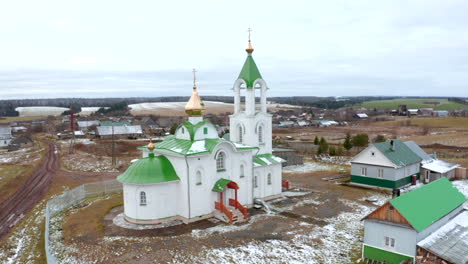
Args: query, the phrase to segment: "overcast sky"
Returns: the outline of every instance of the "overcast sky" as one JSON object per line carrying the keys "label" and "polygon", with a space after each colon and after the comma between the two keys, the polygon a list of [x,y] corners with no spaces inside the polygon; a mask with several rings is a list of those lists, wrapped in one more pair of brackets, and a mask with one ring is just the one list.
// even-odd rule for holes
{"label": "overcast sky", "polygon": [[158,96],[191,94],[191,68],[199,69],[200,94],[209,95],[227,95],[244,62],[248,27],[253,27],[252,38],[255,51],[253,55],[262,74],[270,88],[270,95],[279,96],[301,95],[320,96],[376,95],[453,96],[468,96],[468,1],[432,0],[411,1],[407,0],[297,1],[154,1],[83,0],[75,1],[56,0],[26,1],[0,1],[0,98],[51,97]]}

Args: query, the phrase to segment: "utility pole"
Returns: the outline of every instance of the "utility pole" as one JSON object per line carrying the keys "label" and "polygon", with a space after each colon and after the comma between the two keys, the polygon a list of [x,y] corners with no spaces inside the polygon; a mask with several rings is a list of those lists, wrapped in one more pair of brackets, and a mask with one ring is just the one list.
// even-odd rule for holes
{"label": "utility pole", "polygon": [[69,154],[72,154],[74,151],[75,133],[74,132],[74,111],[71,105],[70,107],[70,127],[72,135],[72,137],[70,143],[69,150]]}

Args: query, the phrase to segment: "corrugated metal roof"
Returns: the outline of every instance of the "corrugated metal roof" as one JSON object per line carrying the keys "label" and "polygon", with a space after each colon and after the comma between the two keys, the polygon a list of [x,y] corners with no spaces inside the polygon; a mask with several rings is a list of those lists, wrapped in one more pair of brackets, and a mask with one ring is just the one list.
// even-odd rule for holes
{"label": "corrugated metal roof", "polygon": [[422,168],[439,173],[445,173],[458,167],[459,167],[459,165],[454,163],[446,162],[448,161],[438,160],[433,160],[430,162],[424,163],[422,166]]}
{"label": "corrugated metal roof", "polygon": [[138,161],[132,163],[128,169],[122,174],[117,177],[120,182],[127,183],[157,183],[173,181],[180,180],[171,162],[164,156],[155,156],[154,153],[150,153],[150,155],[146,158],[139,159]]}
{"label": "corrugated metal roof", "polygon": [[430,160],[432,160],[432,157],[425,152],[416,142],[412,141],[407,141],[403,143],[409,148],[423,160],[425,161]]}
{"label": "corrugated metal roof", "polygon": [[394,164],[399,167],[404,166],[418,162],[420,162],[422,159],[415,153],[404,143],[400,139],[396,139],[392,141],[394,145],[394,151],[392,148],[391,141],[384,142],[378,143],[374,143],[374,146],[388,158]]}
{"label": "corrugated metal roof", "polygon": [[87,128],[93,126],[98,126],[100,125],[100,121],[98,120],[91,120],[87,121],[78,121],[77,123],[80,128]]}
{"label": "corrugated metal roof", "polygon": [[3,139],[8,139],[12,138],[11,131],[11,127],[0,127],[0,138]]}
{"label": "corrugated metal roof", "polygon": [[444,177],[400,196],[389,201],[410,223],[418,232],[420,232],[452,211],[463,204],[467,199],[448,179]]}
{"label": "corrugated metal roof", "polygon": [[140,125],[137,125],[133,126],[101,126],[97,127],[97,134],[101,136],[112,135],[112,134],[117,135],[138,134],[142,134],[142,129]]}
{"label": "corrugated metal roof", "polygon": [[435,232],[418,243],[418,246],[425,249],[450,262],[458,264],[463,264],[468,263],[468,211],[465,210]]}
{"label": "corrugated metal roof", "polygon": [[284,162],[285,162],[285,160],[279,157],[275,156],[271,154],[262,154],[254,156],[254,163],[258,165],[256,166],[262,166],[267,165],[278,164]]}

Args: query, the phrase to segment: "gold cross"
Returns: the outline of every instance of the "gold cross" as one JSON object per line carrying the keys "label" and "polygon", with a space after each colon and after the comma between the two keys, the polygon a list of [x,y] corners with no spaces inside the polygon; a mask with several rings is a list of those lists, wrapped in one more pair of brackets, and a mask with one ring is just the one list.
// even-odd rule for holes
{"label": "gold cross", "polygon": [[249,26],[248,30],[247,30],[249,35],[248,36],[249,43],[251,40],[251,32],[252,30]]}
{"label": "gold cross", "polygon": [[193,84],[195,88],[196,85],[196,73],[197,71],[194,67],[192,71],[193,75]]}

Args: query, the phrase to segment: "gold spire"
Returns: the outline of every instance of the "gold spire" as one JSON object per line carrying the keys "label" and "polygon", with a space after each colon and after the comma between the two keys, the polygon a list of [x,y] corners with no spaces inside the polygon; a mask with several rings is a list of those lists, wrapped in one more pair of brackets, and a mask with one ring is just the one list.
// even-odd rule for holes
{"label": "gold spire", "polygon": [[151,152],[155,149],[155,145],[150,138],[150,142],[147,147]]}
{"label": "gold spire", "polygon": [[202,116],[203,112],[204,109],[205,111],[205,107],[203,102],[198,94],[198,92],[196,84],[196,69],[193,69],[193,90],[192,95],[185,107],[185,112],[190,116]]}
{"label": "gold spire", "polygon": [[249,35],[248,36],[248,47],[246,48],[246,52],[249,54],[253,53],[254,49],[251,42],[251,32],[252,30],[249,26],[248,30],[247,30]]}

